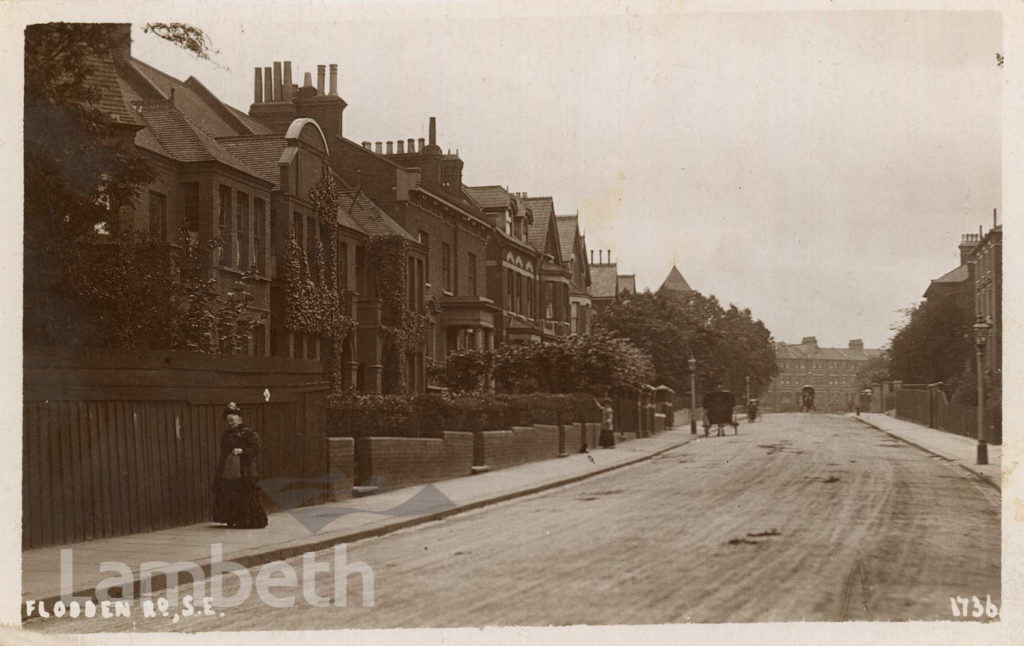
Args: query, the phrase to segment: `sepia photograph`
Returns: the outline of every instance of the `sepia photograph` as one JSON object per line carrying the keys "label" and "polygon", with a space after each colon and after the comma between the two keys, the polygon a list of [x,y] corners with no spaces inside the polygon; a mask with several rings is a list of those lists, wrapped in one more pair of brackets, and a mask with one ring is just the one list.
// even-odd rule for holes
{"label": "sepia photograph", "polygon": [[8,261],[21,267],[2,330],[21,366],[9,365],[12,410],[4,486],[11,554],[21,569],[8,572],[10,641],[94,643],[148,633],[187,633],[250,642],[271,631],[304,631],[301,644],[350,637],[404,640],[386,629],[457,629],[452,633],[416,632],[415,641],[486,641],[577,640],[697,639],[786,640],[785,626],[864,642],[935,634],[934,643],[1011,643],[1021,616],[1011,585],[1024,503],[1008,493],[1021,451],[1004,425],[1004,371],[1020,321],[1004,304],[1003,223],[1021,217],[1012,161],[1021,142],[1019,62],[1020,7],[913,5],[595,3],[576,7],[528,2],[143,4],[122,12],[89,4],[4,8],[9,63],[24,77],[7,83],[16,147],[5,143],[23,218],[11,218]]}

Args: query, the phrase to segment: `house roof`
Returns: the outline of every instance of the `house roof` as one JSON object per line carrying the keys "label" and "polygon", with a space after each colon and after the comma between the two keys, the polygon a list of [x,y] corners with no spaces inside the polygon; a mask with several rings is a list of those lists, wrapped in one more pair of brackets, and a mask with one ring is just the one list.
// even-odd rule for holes
{"label": "house roof", "polygon": [[218,142],[253,169],[260,177],[272,183],[275,189],[280,189],[280,168],[278,164],[287,144],[283,134],[268,134],[218,138]]}
{"label": "house roof", "polygon": [[948,272],[939,278],[931,281],[933,283],[959,283],[969,279],[970,278],[970,274],[968,265],[962,265]]}
{"label": "house roof", "polygon": [[590,269],[591,273],[591,296],[597,298],[614,298],[617,294],[617,264],[611,264],[591,265]]}
{"label": "house roof", "polygon": [[83,60],[92,72],[86,77],[85,84],[97,90],[99,94],[98,100],[95,107],[116,122],[134,125],[143,125],[136,111],[131,108],[130,103],[134,98],[130,93],[126,93],[126,88],[120,80],[111,54],[108,52],[101,55],[93,54],[84,56]]}
{"label": "house roof", "polygon": [[561,247],[561,252],[563,260],[569,260],[574,258],[574,246],[578,231],[578,216],[574,215],[557,215],[556,219]]}
{"label": "house roof", "polygon": [[673,266],[669,274],[659,289],[663,290],[667,290],[683,292],[693,291],[685,279],[679,271],[676,266]]}
{"label": "house roof", "polygon": [[619,292],[626,290],[632,293],[636,293],[635,274],[630,275],[617,275],[617,288]]}
{"label": "house roof", "polygon": [[214,137],[251,134],[267,134],[272,131],[266,126],[223,103],[192,76],[183,82],[133,57],[131,64],[136,71],[163,94],[164,98],[170,98],[173,90],[174,104],[193,121]]}
{"label": "house roof", "polygon": [[509,194],[502,186],[482,186],[476,187],[464,186],[464,192],[476,202],[482,209],[508,207],[511,203],[511,199]]}
{"label": "house roof", "polygon": [[522,200],[533,212],[533,224],[529,227],[528,242],[539,251],[544,252],[551,219],[554,215],[553,199],[549,197],[527,197]]}
{"label": "house roof", "polygon": [[140,116],[145,124],[147,132],[140,132],[136,137],[136,144],[177,161],[188,162],[216,161],[249,175],[262,178],[258,172],[240,159],[181,112],[170,101],[148,101],[141,104]]}
{"label": "house roof", "polygon": [[846,348],[821,348],[814,344],[778,344],[776,348],[776,359],[843,360],[859,360],[864,361],[882,355],[883,351],[879,349],[865,349],[861,350]]}
{"label": "house roof", "polygon": [[343,216],[346,214],[350,216],[359,229],[371,237],[397,235],[405,238],[414,242],[419,242],[382,210],[364,193],[360,189],[344,188],[339,191],[339,214]]}

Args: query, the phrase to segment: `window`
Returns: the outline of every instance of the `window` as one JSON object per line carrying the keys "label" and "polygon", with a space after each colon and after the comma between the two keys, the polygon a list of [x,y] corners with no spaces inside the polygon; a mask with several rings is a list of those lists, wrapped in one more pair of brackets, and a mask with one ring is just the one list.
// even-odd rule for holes
{"label": "window", "polygon": [[199,211],[199,186],[198,182],[185,182],[182,185],[182,226],[188,231],[198,233]]}
{"label": "window", "polygon": [[468,257],[468,267],[467,276],[469,292],[471,296],[478,296],[477,281],[477,258],[475,254],[469,252]]}
{"label": "window", "polygon": [[523,275],[516,273],[515,298],[515,312],[522,314],[523,312]]}
{"label": "window", "polygon": [[264,356],[267,354],[266,349],[266,329],[264,324],[257,324],[254,328],[253,344],[254,356]]}
{"label": "window", "polygon": [[251,264],[249,240],[249,199],[247,194],[238,191],[237,196],[235,227],[235,259],[234,266],[243,270],[248,269]]}
{"label": "window", "polygon": [[348,269],[347,246],[345,243],[339,241],[338,245],[337,262],[337,283],[340,291],[344,292],[349,290],[347,279],[348,277]]}
{"label": "window", "polygon": [[426,232],[421,230],[419,233],[419,241],[425,248],[425,264],[427,280],[429,281],[430,270],[429,261],[430,255],[429,236]]}
{"label": "window", "polygon": [[507,209],[504,213],[504,229],[506,234],[512,236],[512,219]]}
{"label": "window", "polygon": [[253,230],[253,244],[255,251],[255,263],[257,271],[260,275],[266,275],[266,224],[265,220],[266,214],[265,201],[258,199],[254,199]]}
{"label": "window", "polygon": [[451,278],[450,255],[450,245],[442,242],[441,255],[442,287],[444,291],[452,292]]}
{"label": "window", "polygon": [[513,309],[514,277],[512,270],[506,270],[507,281],[506,290],[506,299],[505,306],[507,310],[512,311]]}
{"label": "window", "polygon": [[219,233],[221,244],[221,265],[230,264],[232,256],[232,240],[230,235],[231,215],[231,188],[221,184],[219,192]]}
{"label": "window", "polygon": [[407,257],[407,266],[406,271],[407,275],[406,288],[407,304],[409,312],[415,312],[419,310],[416,304],[416,296],[415,265],[413,257]]}
{"label": "window", "polygon": [[304,229],[303,225],[304,223],[304,218],[301,213],[295,212],[293,214],[292,227],[295,238],[300,247],[304,248],[305,240],[303,233]]}
{"label": "window", "polygon": [[149,234],[163,242],[167,241],[166,196],[160,193],[151,190],[149,193]]}
{"label": "window", "polygon": [[416,272],[417,312],[423,313],[424,309],[424,289],[425,285],[424,276],[424,264],[422,260],[416,259]]}

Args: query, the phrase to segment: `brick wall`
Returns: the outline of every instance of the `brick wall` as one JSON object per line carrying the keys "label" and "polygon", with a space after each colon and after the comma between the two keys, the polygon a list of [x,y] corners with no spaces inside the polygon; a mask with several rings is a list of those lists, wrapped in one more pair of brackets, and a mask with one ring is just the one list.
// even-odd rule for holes
{"label": "brick wall", "polygon": [[491,431],[480,432],[479,440],[483,446],[482,453],[485,465],[492,468],[500,468],[533,461],[554,458],[559,454],[558,430],[556,426],[539,425],[530,427],[515,427],[511,430]]}
{"label": "brick wall", "polygon": [[445,431],[444,439],[426,438],[394,438],[388,437],[360,438],[356,444],[359,463],[359,473],[358,484],[367,484],[372,480],[375,485],[391,488],[469,475],[473,464],[473,437],[471,433]]}
{"label": "brick wall", "polygon": [[328,441],[328,463],[329,473],[333,476],[328,484],[329,494],[332,501],[338,501],[350,496],[355,476],[354,458],[355,448],[353,438],[330,437]]}

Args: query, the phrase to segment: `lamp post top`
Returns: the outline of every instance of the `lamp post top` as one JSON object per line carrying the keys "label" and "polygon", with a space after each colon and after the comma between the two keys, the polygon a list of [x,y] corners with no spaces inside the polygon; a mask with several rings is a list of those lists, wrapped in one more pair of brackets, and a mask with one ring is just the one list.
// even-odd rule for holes
{"label": "lamp post top", "polygon": [[979,348],[983,348],[986,344],[988,339],[989,333],[992,327],[983,317],[979,316],[973,328],[975,343]]}

